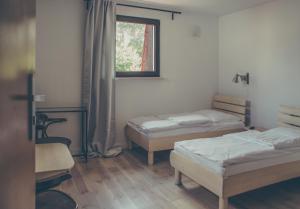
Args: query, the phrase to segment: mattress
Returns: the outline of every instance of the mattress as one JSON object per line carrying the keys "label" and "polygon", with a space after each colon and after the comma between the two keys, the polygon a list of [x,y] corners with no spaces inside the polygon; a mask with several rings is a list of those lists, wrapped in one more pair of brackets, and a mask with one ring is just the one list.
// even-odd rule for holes
{"label": "mattress", "polygon": [[208,126],[202,126],[196,127],[198,126],[188,127],[180,127],[176,129],[160,131],[156,132],[145,132],[142,130],[131,124],[127,124],[131,127],[148,138],[150,140],[154,138],[158,138],[165,137],[182,135],[200,133],[210,132],[217,131],[222,131],[240,129],[244,128],[244,123],[240,121],[229,121],[227,122],[223,122],[213,123]]}
{"label": "mattress", "polygon": [[296,147],[278,150],[274,150],[270,152],[264,153],[256,154],[254,158],[250,161],[238,163],[227,165],[222,165],[203,156],[192,153],[191,151],[185,148],[185,146],[179,146],[175,144],[174,150],[173,152],[186,157],[190,159],[195,162],[195,163],[205,167],[216,174],[221,176],[225,178],[231,176],[242,173],[271,166],[292,162],[300,160],[300,147]]}

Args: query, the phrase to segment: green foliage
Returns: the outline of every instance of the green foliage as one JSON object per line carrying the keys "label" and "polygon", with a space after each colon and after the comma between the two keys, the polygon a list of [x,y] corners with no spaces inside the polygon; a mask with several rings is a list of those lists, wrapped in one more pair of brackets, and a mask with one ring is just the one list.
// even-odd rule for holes
{"label": "green foliage", "polygon": [[121,72],[136,71],[140,71],[141,69],[142,57],[144,41],[145,25],[141,24],[122,22],[117,22],[116,41],[116,71]]}

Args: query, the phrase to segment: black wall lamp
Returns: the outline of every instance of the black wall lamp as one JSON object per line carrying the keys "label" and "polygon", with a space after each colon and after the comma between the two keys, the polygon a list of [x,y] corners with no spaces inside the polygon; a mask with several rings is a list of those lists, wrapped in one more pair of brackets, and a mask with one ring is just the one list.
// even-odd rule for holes
{"label": "black wall lamp", "polygon": [[237,74],[234,76],[233,81],[235,83],[239,83],[239,81],[243,82],[245,84],[249,85],[250,80],[249,77],[249,73],[244,74],[246,75]]}

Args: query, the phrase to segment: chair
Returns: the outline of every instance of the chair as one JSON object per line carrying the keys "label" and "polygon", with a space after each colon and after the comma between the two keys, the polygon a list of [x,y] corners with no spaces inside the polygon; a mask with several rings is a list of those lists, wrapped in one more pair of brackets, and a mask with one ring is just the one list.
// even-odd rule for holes
{"label": "chair", "polygon": [[65,118],[49,118],[47,114],[42,113],[38,113],[40,114],[37,114],[36,134],[37,138],[40,138],[39,135],[40,135],[39,133],[41,132],[41,138],[45,138],[49,137],[48,136],[47,131],[48,127],[56,123],[60,123],[65,122],[68,120]]}
{"label": "chair", "polygon": [[74,209],[78,208],[77,203],[69,196],[63,192],[51,189],[59,185],[63,182],[73,177],[70,173],[70,171],[75,164],[71,154],[68,148],[71,144],[71,140],[67,138],[61,137],[48,137],[46,138],[41,138],[36,140],[35,152],[36,154],[36,184],[37,202],[36,200],[37,209]]}

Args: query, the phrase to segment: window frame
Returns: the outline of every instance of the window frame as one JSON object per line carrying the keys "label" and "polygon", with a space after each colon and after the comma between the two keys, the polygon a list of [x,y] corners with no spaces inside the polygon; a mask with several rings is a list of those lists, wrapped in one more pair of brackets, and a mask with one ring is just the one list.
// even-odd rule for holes
{"label": "window frame", "polygon": [[116,20],[118,22],[125,22],[143,24],[147,24],[154,25],[154,38],[154,67],[154,71],[150,71],[130,72],[118,72],[116,68],[115,71],[116,77],[160,77],[160,20],[156,19],[145,18],[139,17],[127,16],[121,15],[117,15]]}

